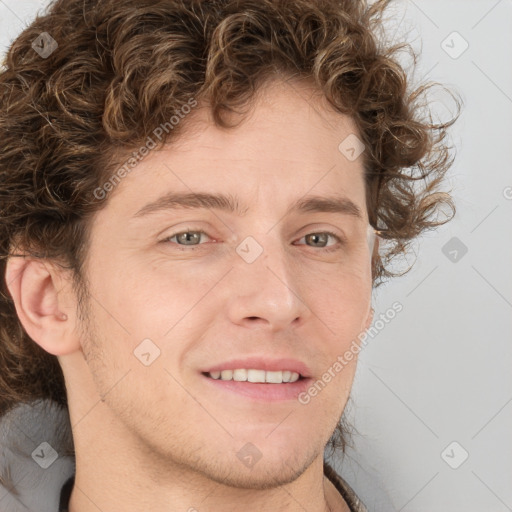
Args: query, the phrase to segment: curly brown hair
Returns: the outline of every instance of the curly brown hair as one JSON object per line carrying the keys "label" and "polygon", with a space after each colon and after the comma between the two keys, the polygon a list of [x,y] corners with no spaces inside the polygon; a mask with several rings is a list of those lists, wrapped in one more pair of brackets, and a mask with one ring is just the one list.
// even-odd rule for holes
{"label": "curly brown hair", "polygon": [[[226,113],[243,111],[261,85],[274,78],[294,78],[310,80],[336,110],[353,118],[366,149],[364,159],[369,221],[386,242],[373,264],[374,287],[392,275],[389,262],[407,250],[410,242],[422,232],[447,222],[456,213],[450,194],[439,190],[453,157],[444,137],[460,112],[460,101],[455,97],[458,112],[450,121],[434,123],[430,111],[422,116],[424,93],[435,84],[425,83],[410,91],[408,75],[397,59],[400,50],[412,50],[407,43],[389,44],[379,37],[389,0],[372,2],[357,0],[56,0],[19,35],[9,48],[0,77],[0,269],[3,276],[0,287],[0,415],[18,403],[46,397],[67,406],[65,382],[58,360],[29,338],[19,320],[5,281],[6,258],[21,253],[50,259],[68,267],[80,284],[92,216],[107,203],[94,193],[130,153],[193,98],[210,106],[216,125],[231,129]],[[188,119],[163,133],[159,145],[178,138]],[[341,423],[330,442],[345,445]],[[43,55],[37,48],[54,51]]]}

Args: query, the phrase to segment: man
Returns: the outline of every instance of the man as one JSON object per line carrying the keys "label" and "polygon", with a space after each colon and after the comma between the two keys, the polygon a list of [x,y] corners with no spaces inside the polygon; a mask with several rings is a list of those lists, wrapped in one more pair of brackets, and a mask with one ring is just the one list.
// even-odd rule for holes
{"label": "man", "polygon": [[[375,34],[387,3],[279,1],[106,1],[60,0],[21,34],[10,49],[1,78],[1,224],[3,288],[2,319],[2,413],[9,414],[17,405],[40,399],[61,403],[69,411],[76,467],[64,486],[47,485],[44,491],[63,511],[153,511],[308,510],[312,512],[366,510],[350,488],[324,461],[324,448],[346,442],[340,420],[352,386],[358,351],[341,365],[338,358],[358,341],[372,322],[371,294],[379,279],[391,274],[384,264],[424,229],[446,221],[435,217],[438,207],[452,200],[438,189],[449,164],[442,136],[447,125],[433,126],[419,118],[402,69],[378,43]],[[34,443],[31,464],[39,463],[42,472],[52,470],[53,445]],[[11,481],[9,503],[24,502]],[[379,252],[377,233],[390,243]],[[420,174],[424,188],[413,184]]]}

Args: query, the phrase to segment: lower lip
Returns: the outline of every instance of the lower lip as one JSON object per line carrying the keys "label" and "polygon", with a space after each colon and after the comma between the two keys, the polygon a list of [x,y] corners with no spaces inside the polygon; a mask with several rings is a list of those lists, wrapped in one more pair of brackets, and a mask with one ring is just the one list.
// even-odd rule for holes
{"label": "lower lip", "polygon": [[274,401],[297,400],[299,394],[306,391],[310,386],[310,381],[313,379],[308,378],[300,379],[292,383],[283,383],[279,384],[265,383],[256,383],[236,381],[232,380],[228,381],[224,381],[220,379],[214,379],[203,374],[201,376],[218,389],[223,390],[245,396],[254,399],[262,401]]}

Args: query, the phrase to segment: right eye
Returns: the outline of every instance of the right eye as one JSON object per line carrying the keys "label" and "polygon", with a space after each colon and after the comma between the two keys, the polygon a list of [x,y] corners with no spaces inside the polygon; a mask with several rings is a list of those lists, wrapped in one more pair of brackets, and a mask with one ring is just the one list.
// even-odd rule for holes
{"label": "right eye", "polygon": [[[190,230],[186,230],[178,232],[167,237],[161,241],[163,243],[170,242],[176,245],[186,246],[203,245],[198,242],[201,240],[201,235],[209,236],[205,232],[200,230],[196,231]],[[175,237],[176,242],[172,241]]]}

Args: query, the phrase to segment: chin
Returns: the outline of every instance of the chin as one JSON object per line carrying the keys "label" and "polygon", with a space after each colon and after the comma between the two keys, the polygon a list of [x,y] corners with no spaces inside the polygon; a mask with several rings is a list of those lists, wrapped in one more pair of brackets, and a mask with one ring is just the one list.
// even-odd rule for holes
{"label": "chin", "polygon": [[270,458],[262,454],[261,458],[251,465],[246,465],[235,456],[236,460],[227,466],[227,462],[223,468],[217,467],[217,471],[209,472],[205,474],[212,480],[220,484],[236,488],[243,489],[262,490],[274,488],[291,483],[301,476],[308,468],[317,456],[317,453],[307,458],[305,452],[300,459],[295,455],[286,456],[282,452],[279,458],[274,457]]}

